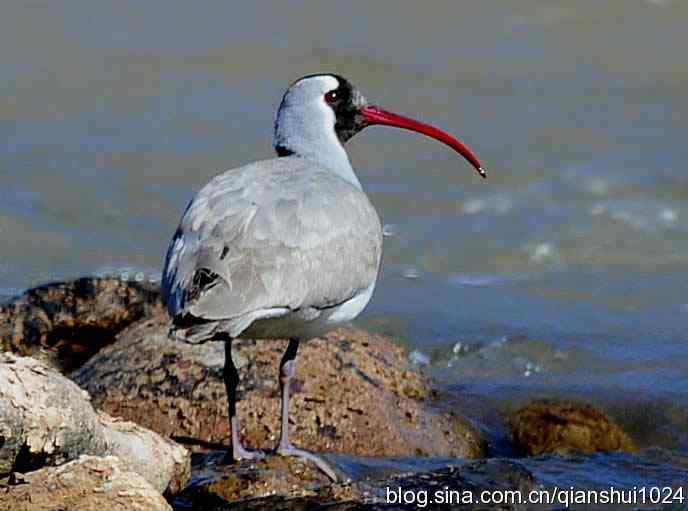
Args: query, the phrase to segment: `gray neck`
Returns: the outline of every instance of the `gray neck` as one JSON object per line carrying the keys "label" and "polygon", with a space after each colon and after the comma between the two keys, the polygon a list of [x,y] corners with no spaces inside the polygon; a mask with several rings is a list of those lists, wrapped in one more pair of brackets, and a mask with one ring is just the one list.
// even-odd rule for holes
{"label": "gray neck", "polygon": [[[273,144],[278,153],[284,155],[292,155],[313,161],[327,168],[342,178],[360,189],[361,185],[351,166],[347,153],[336,135],[334,128],[334,113],[330,110],[323,116],[323,110],[317,104],[309,105],[300,104],[297,108],[281,107],[275,125]],[[308,110],[313,110],[309,116]]]}

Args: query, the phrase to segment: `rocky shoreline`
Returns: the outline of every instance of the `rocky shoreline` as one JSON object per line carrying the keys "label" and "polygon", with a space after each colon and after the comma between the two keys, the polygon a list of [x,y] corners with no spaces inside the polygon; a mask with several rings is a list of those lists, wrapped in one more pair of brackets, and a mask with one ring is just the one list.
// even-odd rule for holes
{"label": "rocky shoreline", "polygon": [[[310,509],[327,504],[329,509],[377,509],[385,503],[385,487],[419,488],[448,487],[455,489],[524,489],[540,487],[536,477],[518,460],[491,459],[488,438],[459,410],[439,411],[435,384],[410,363],[404,351],[390,339],[349,327],[305,343],[300,354],[292,404],[293,441],[303,447],[325,454],[350,481],[333,485],[309,465],[291,458],[269,457],[258,462],[226,465],[220,447],[228,441],[224,387],[221,378],[224,346],[212,343],[194,346],[172,341],[167,337],[168,321],[154,286],[110,278],[85,278],[36,288],[0,307],[0,410],[0,509],[99,509],[110,497],[124,509],[256,509],[266,505],[276,509]],[[633,440],[606,416],[590,406],[575,403],[539,401],[526,406],[504,421],[510,426],[514,451],[526,455],[610,450],[636,451]],[[279,341],[240,340],[235,358],[242,377],[238,405],[244,441],[252,447],[273,448],[278,431],[277,365],[283,346]],[[443,459],[446,466],[402,474],[382,473],[363,475],[349,467],[358,458],[376,460],[403,457]]]}

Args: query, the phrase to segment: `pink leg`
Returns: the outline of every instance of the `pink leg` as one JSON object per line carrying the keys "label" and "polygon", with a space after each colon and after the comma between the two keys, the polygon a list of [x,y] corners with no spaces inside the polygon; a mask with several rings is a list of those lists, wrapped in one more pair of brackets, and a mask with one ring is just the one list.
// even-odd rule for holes
{"label": "pink leg", "polygon": [[299,344],[299,339],[290,339],[289,344],[283,356],[280,366],[281,415],[281,433],[277,453],[284,456],[293,456],[305,459],[313,463],[335,483],[338,479],[336,473],[327,461],[313,453],[305,450],[294,447],[289,440],[289,412],[290,382],[295,374],[296,366],[295,360]]}

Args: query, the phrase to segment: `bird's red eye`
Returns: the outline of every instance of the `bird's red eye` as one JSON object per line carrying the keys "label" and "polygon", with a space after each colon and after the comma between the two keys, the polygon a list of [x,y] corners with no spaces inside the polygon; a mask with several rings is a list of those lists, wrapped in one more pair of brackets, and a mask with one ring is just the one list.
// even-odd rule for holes
{"label": "bird's red eye", "polygon": [[324,97],[325,101],[329,104],[335,103],[339,98],[336,90],[332,90],[328,92],[327,92]]}

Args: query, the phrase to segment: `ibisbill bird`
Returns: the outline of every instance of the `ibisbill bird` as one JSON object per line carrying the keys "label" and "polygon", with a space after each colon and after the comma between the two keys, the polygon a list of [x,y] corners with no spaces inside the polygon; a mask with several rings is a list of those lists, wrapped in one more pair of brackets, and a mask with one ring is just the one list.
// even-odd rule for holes
{"label": "ibisbill bird", "polygon": [[263,457],[266,452],[244,448],[240,439],[240,423],[236,411],[238,372],[231,356],[232,340],[238,337],[257,339],[289,339],[279,367],[281,402],[281,429],[277,454],[302,457],[314,463],[333,480],[338,479],[334,470],[320,455],[293,446],[289,438],[289,391],[300,341],[310,339],[356,317],[366,307],[374,291],[380,265],[383,238],[380,219],[355,174],[344,147],[347,141],[369,125],[386,125],[414,131],[443,142],[464,157],[483,178],[486,174],[477,158],[463,143],[440,129],[371,105],[349,81],[335,74],[319,74],[302,77],[288,88],[277,111],[273,143],[277,156],[226,171],[215,177],[192,198],[170,243],[165,259],[162,284],[163,296],[172,319],[171,336],[187,342],[225,341],[224,379],[227,394],[231,449],[229,454],[236,460]]}

